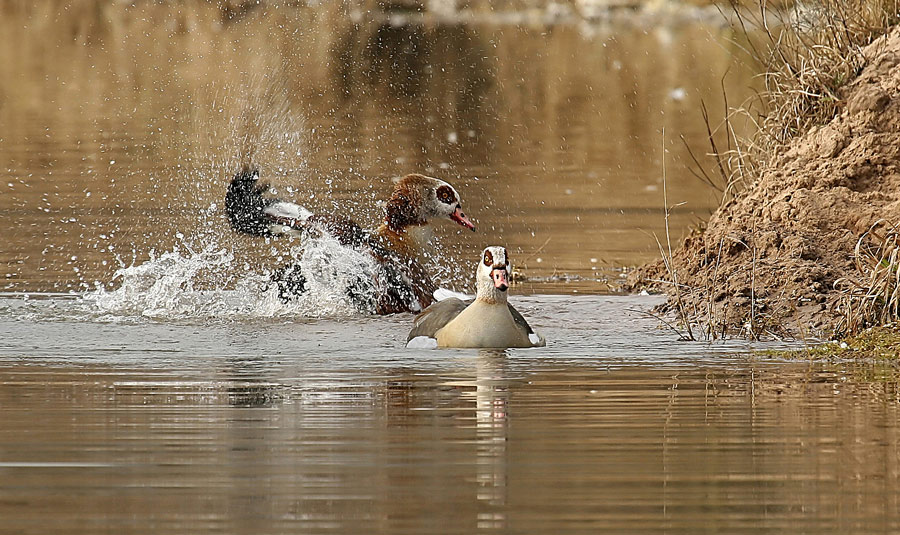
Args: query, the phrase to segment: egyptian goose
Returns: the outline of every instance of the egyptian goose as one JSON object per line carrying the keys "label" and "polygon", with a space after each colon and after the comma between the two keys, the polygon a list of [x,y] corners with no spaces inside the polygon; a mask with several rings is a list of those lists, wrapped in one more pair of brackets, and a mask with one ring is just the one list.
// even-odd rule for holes
{"label": "egyptian goose", "polygon": [[[336,238],[341,245],[368,251],[378,261],[379,272],[375,274],[377,291],[374,307],[376,313],[418,312],[434,302],[434,291],[438,289],[419,261],[419,255],[432,236],[430,224],[433,220],[448,219],[474,232],[475,226],[462,212],[458,192],[445,181],[419,174],[411,174],[395,179],[394,191],[386,204],[384,221],[375,231],[367,231],[348,217],[312,213],[298,204],[263,196],[270,186],[259,182],[259,171],[246,165],[231,181],[225,199],[225,209],[233,229],[250,235],[268,237],[287,235],[307,236],[326,233]],[[298,264],[292,264],[277,270],[273,277],[282,300],[288,301],[306,290],[306,281]]]}
{"label": "egyptian goose", "polygon": [[508,301],[507,291],[509,287],[509,264],[507,250],[503,247],[491,246],[484,249],[482,259],[476,271],[476,296],[474,300],[466,302],[456,298],[450,298],[434,303],[415,318],[413,327],[407,338],[407,347],[425,348],[440,347],[485,348],[535,347],[546,345],[545,339],[534,332],[525,319]]}

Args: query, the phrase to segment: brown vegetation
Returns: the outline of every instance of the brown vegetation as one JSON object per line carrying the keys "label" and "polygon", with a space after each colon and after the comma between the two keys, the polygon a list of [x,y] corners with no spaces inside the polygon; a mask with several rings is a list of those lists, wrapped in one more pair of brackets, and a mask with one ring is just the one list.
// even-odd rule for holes
{"label": "brown vegetation", "polygon": [[[635,271],[629,278],[630,289],[649,286],[667,291],[671,298],[664,308],[692,319],[682,324],[691,337],[698,326],[706,338],[737,330],[754,337],[764,333],[828,336],[841,335],[898,318],[897,224],[900,218],[900,28],[886,29],[896,18],[897,6],[863,2],[839,3],[826,0],[825,11],[792,12],[789,24],[776,33],[760,20],[769,47],[754,48],[754,55],[768,62],[767,91],[762,97],[769,112],[758,118],[759,132],[752,140],[737,140],[725,150],[712,147],[723,178],[723,203],[704,228],[694,233],[667,259]],[[729,128],[728,118],[720,128]]]}

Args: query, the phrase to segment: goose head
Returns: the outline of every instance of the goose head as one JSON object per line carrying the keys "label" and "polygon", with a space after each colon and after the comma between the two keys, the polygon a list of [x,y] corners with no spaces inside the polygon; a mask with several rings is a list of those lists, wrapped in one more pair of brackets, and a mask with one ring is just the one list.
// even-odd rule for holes
{"label": "goose head", "polygon": [[476,271],[476,299],[489,303],[505,303],[507,299],[507,293],[510,283],[508,254],[506,248],[498,246],[489,246],[483,250],[482,257]]}
{"label": "goose head", "polygon": [[397,232],[415,225],[426,225],[432,220],[448,219],[474,232],[475,226],[462,211],[460,197],[457,191],[448,183],[439,179],[419,174],[410,174],[395,180],[394,191],[386,206],[386,225]]}

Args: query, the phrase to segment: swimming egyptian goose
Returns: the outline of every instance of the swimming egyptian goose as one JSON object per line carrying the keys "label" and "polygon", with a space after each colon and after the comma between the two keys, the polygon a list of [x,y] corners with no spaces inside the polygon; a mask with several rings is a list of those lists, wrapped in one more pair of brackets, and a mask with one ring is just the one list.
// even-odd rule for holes
{"label": "swimming egyptian goose", "polygon": [[507,291],[509,287],[509,263],[506,248],[497,246],[491,246],[484,249],[482,259],[476,271],[476,299],[466,302],[456,298],[449,298],[433,304],[416,317],[413,328],[407,338],[407,347],[513,348],[545,346],[545,339],[534,332],[525,319],[507,300]]}
{"label": "swimming egyptian goose", "polygon": [[[378,262],[380,269],[377,278],[378,293],[374,311],[379,314],[420,311],[434,302],[434,292],[437,288],[417,258],[431,237],[431,221],[448,219],[474,232],[475,226],[461,210],[460,197],[454,188],[445,181],[419,174],[411,174],[395,179],[394,191],[386,204],[384,221],[375,231],[367,231],[347,217],[316,214],[297,204],[263,196],[270,186],[259,183],[259,171],[246,165],[231,181],[225,199],[225,209],[233,229],[250,235],[268,237],[284,235],[304,235],[326,233],[334,237],[344,246],[367,250]],[[305,291],[305,279],[298,264],[282,267],[273,275],[280,297],[286,301]]]}

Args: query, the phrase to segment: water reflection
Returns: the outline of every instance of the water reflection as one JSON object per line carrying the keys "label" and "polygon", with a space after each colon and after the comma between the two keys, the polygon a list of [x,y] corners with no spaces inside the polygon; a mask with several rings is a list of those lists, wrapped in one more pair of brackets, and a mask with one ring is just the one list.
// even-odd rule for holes
{"label": "water reflection", "polygon": [[[383,90],[388,95],[412,99],[420,96],[426,67],[430,64],[428,57],[431,43],[423,27],[416,25],[401,25],[383,24],[373,27],[354,25],[343,39],[345,44],[335,62],[340,68],[344,94],[347,99],[354,98],[353,90],[357,87],[364,90],[367,86],[359,82],[366,80],[370,88]],[[362,51],[358,50],[362,44]]]}
{"label": "water reflection", "polygon": [[284,398],[284,386],[277,383],[271,372],[271,368],[274,363],[265,355],[254,355],[229,359],[229,366],[221,372],[223,376],[231,378],[225,385],[225,391],[229,405],[236,407],[253,408],[272,407]]}
{"label": "water reflection", "polygon": [[837,524],[846,533],[892,532],[900,526],[900,453],[895,446],[899,426],[897,370],[862,365],[842,372],[822,365],[747,363],[738,366],[653,369],[639,366],[608,370],[546,362],[521,362],[522,354],[468,353],[457,371],[407,367],[389,372],[361,369],[325,375],[290,367],[271,366],[264,403],[249,377],[229,379],[229,371],[185,381],[166,371],[150,372],[103,366],[38,366],[0,362],[1,450],[0,512],[7,528],[18,533],[47,533],[47,521],[65,523],[68,533],[94,533],[97,528],[181,532],[310,530],[323,532],[468,533],[493,530],[562,533],[584,530],[694,532],[714,526],[719,532],[753,530],[832,532]]}
{"label": "water reflection", "polygon": [[[488,60],[489,53],[485,37],[469,25],[451,22],[427,26],[421,23],[394,24],[385,22],[380,24],[357,24],[349,25],[336,50],[333,64],[338,72],[336,79],[343,97],[340,105],[360,115],[367,116],[366,108],[374,104],[378,113],[373,119],[397,118],[394,128],[400,128],[404,137],[409,136],[412,145],[408,147],[384,146],[386,152],[402,150],[393,157],[406,164],[432,168],[437,163],[427,154],[437,149],[441,158],[461,158],[464,152],[467,161],[490,162],[493,135],[485,135],[497,121],[497,110],[491,105],[488,92],[495,83],[493,69]],[[348,124],[350,130],[362,128],[361,134],[382,129],[384,125]],[[389,141],[394,141],[398,132],[386,133]]]}
{"label": "water reflection", "polygon": [[509,375],[507,367],[507,355],[505,351],[478,351],[475,385],[475,411],[477,423],[477,439],[479,444],[476,461],[478,472],[476,477],[479,487],[476,498],[488,505],[487,511],[479,512],[477,525],[479,529],[500,529],[506,527],[506,514],[502,509],[507,503],[507,463],[508,427]]}

